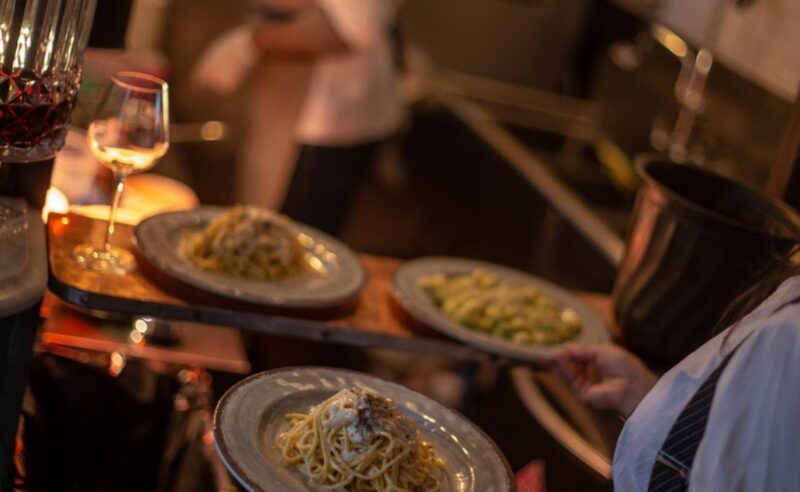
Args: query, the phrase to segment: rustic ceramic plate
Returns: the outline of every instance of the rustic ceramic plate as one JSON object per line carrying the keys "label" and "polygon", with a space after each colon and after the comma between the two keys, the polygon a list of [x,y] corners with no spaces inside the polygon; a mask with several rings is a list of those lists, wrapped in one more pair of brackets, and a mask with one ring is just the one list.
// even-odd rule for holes
{"label": "rustic ceramic plate", "polygon": [[308,255],[317,259],[318,268],[298,276],[274,281],[247,279],[206,271],[186,260],[177,252],[179,244],[185,232],[200,231],[215,217],[227,209],[207,206],[187,211],[163,213],[143,220],[135,229],[134,236],[136,247],[148,262],[164,273],[194,287],[220,296],[251,303],[279,307],[316,309],[336,306],[356,297],[366,279],[363,267],[353,251],[336,239],[314,228],[296,223]]}
{"label": "rustic ceramic plate", "polygon": [[493,442],[480,430],[465,418],[428,398],[399,385],[357,372],[319,367],[302,367],[265,372],[247,378],[230,389],[218,403],[214,417],[214,434],[217,450],[228,469],[247,491],[270,491],[300,492],[317,491],[297,469],[283,465],[279,450],[274,444],[275,438],[287,425],[284,415],[288,412],[307,412],[310,407],[323,401],[340,390],[354,386],[365,388],[393,400],[400,410],[414,421],[427,441],[431,443],[446,465],[441,492],[503,492],[516,490],[510,467]]}
{"label": "rustic ceramic plate", "polygon": [[516,285],[529,285],[549,296],[562,308],[570,308],[576,311],[582,322],[582,329],[578,336],[570,341],[577,343],[602,343],[610,340],[610,335],[602,319],[598,314],[568,292],[553,284],[537,277],[513,269],[490,263],[460,258],[430,257],[409,261],[400,266],[394,276],[392,286],[392,294],[401,306],[410,314],[419,321],[442,333],[492,353],[513,359],[541,364],[547,364],[560,345],[536,345],[519,343],[490,335],[464,326],[450,319],[435,306],[428,294],[419,286],[419,279],[424,276],[435,274],[455,275],[466,274],[480,268]]}

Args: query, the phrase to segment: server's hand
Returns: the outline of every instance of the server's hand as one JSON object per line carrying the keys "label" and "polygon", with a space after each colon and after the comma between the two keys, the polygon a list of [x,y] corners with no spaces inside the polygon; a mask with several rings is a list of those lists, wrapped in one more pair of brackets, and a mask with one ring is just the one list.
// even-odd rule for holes
{"label": "server's hand", "polygon": [[193,69],[192,80],[195,85],[209,89],[223,95],[228,95],[236,90],[258,60],[258,51],[253,40],[253,32],[251,27],[243,25],[227,32],[214,41],[206,50]]}
{"label": "server's hand", "polygon": [[639,403],[655,384],[658,380],[657,376],[648,369],[641,360],[619,346],[611,344],[589,345],[568,344],[554,357],[558,372],[567,380],[582,400],[597,408],[614,410],[626,417],[630,415]]}

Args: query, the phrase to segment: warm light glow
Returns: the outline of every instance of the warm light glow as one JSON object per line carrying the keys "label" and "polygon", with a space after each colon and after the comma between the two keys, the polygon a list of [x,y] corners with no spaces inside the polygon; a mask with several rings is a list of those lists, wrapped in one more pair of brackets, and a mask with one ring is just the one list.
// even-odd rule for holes
{"label": "warm light glow", "polygon": [[309,258],[308,257],[308,262],[311,268],[315,270],[315,271],[319,271],[323,270],[323,264],[319,258],[314,256],[313,256]]}
{"label": "warm light glow", "polygon": [[49,33],[46,45],[46,49],[44,54],[44,58],[42,66],[45,71],[46,72],[51,66],[55,45],[55,37],[56,33],[54,29]]}
{"label": "warm light glow", "polygon": [[309,248],[313,247],[315,243],[313,239],[309,236],[303,233],[299,233],[297,237],[298,242],[305,248]]}
{"label": "warm light glow", "polygon": [[201,126],[200,131],[201,138],[206,141],[214,141],[222,139],[225,135],[225,128],[224,124],[218,121],[208,121]]}
{"label": "warm light glow", "polygon": [[[193,191],[186,185],[165,177],[151,174],[142,174],[129,177],[126,182],[125,191],[122,198],[122,204],[117,210],[116,221],[123,224],[135,226],[145,217],[161,212],[175,210],[186,210],[197,206],[199,202]],[[107,220],[109,215],[109,206],[104,204],[93,204],[91,205],[72,205],[69,209],[71,213],[102,221]]]}
{"label": "warm light glow", "polygon": [[[73,213],[97,220],[107,220],[109,215],[110,206],[98,204],[94,205],[73,206],[69,209]],[[142,214],[138,211],[123,207],[117,208],[116,222],[131,225],[136,225],[141,219]]]}
{"label": "warm light glow", "polygon": [[7,46],[10,39],[10,33],[8,23],[4,22],[0,24],[0,56],[2,56],[2,63],[5,64],[5,59],[7,50]]}
{"label": "warm light glow", "polygon": [[149,319],[141,318],[134,320],[134,329],[138,332],[145,335],[148,330],[149,323]]}
{"label": "warm light glow", "polygon": [[42,211],[42,218],[44,222],[47,222],[47,218],[50,212],[65,214],[69,211],[69,202],[65,194],[55,187],[50,187],[46,194],[45,204]]}
{"label": "warm light glow", "polygon": [[25,25],[20,30],[18,38],[18,43],[13,68],[19,68],[25,66],[25,61],[27,58],[31,45],[31,36],[32,34],[30,25]]}
{"label": "warm light glow", "polygon": [[676,56],[683,59],[688,53],[688,47],[684,40],[670,30],[662,26],[653,26],[652,31],[653,37],[668,50]]}
{"label": "warm light glow", "polygon": [[124,368],[126,363],[124,356],[118,352],[113,352],[110,356],[110,361],[108,370],[109,374],[113,377],[119,376]]}
{"label": "warm light glow", "polygon": [[709,73],[713,64],[713,56],[710,51],[703,49],[698,52],[695,62],[696,69],[702,73],[707,74]]}
{"label": "warm light glow", "polygon": [[136,330],[132,330],[130,333],[129,337],[132,342],[136,344],[141,344],[144,340],[143,334]]}

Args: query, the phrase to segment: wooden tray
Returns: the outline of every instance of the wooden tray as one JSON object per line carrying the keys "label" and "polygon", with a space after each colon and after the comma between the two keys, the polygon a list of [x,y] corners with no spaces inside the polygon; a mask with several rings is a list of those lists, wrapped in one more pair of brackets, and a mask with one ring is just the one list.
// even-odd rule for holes
{"label": "wooden tray", "polygon": [[[150,316],[173,320],[190,321],[230,327],[257,332],[366,347],[378,347],[442,355],[452,358],[483,361],[499,361],[498,357],[441,336],[416,323],[404,314],[391,298],[389,287],[392,274],[401,262],[397,259],[365,255],[359,255],[367,273],[367,282],[358,299],[338,309],[321,311],[275,310],[228,301],[186,286],[157,272],[140,258],[138,270],[126,275],[115,275],[85,269],[72,258],[72,250],[78,244],[86,242],[101,244],[107,222],[73,214],[62,215],[50,213],[48,223],[49,289],[64,301],[82,309],[119,317]],[[600,311],[608,321],[610,312],[607,296],[577,293],[583,300]],[[131,249],[132,226],[118,224],[113,240],[116,246]]]}
{"label": "wooden tray", "polygon": [[[455,358],[489,361],[493,357],[454,341],[440,337],[406,319],[392,303],[389,294],[389,279],[400,260],[364,255],[360,257],[367,272],[368,280],[359,298],[352,305],[336,311],[280,312],[233,303],[191,290],[159,275],[140,259],[140,268],[128,275],[115,275],[85,269],[72,258],[72,250],[78,244],[89,241],[95,244],[101,244],[106,222],[72,214],[50,214],[48,223],[49,266],[50,270],[49,289],[65,302],[83,309],[118,316],[152,316],[166,319],[199,322],[265,333],[368,347],[382,347],[446,355]],[[133,227],[119,223],[114,234],[114,244],[129,250]]]}

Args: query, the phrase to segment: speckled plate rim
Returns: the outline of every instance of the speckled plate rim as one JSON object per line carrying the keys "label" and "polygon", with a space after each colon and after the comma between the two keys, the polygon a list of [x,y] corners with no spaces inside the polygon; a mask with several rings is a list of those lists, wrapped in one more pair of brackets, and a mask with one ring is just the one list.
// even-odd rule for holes
{"label": "speckled plate rim", "polygon": [[[366,271],[355,253],[344,243],[315,228],[295,222],[296,228],[339,256],[339,276],[343,278],[342,284],[326,292],[302,293],[298,287],[285,282],[279,286],[287,289],[281,294],[260,290],[254,287],[258,281],[237,278],[205,271],[191,264],[179,256],[176,251],[162,251],[148,240],[147,228],[157,227],[167,221],[177,222],[169,230],[176,228],[197,227],[229,208],[217,206],[202,206],[191,210],[167,212],[151,216],[141,221],[134,230],[133,245],[148,263],[163,273],[193,287],[222,297],[259,305],[285,308],[304,309],[322,309],[341,305],[355,298],[366,283]],[[163,239],[163,243],[168,243],[169,239]]]}
{"label": "speckled plate rim", "polygon": [[520,361],[530,362],[540,365],[548,365],[561,344],[547,345],[525,345],[506,340],[473,330],[451,320],[434,305],[428,296],[418,285],[418,279],[424,275],[442,273],[451,275],[468,273],[478,268],[491,272],[511,282],[533,286],[553,298],[562,308],[572,308],[577,312],[583,324],[581,333],[569,342],[578,343],[604,343],[611,339],[609,332],[602,318],[584,303],[562,288],[548,281],[515,269],[479,260],[449,257],[424,257],[405,262],[396,270],[391,283],[391,292],[393,297],[405,311],[417,320],[443,334],[494,354]]}
{"label": "speckled plate rim", "polygon": [[282,375],[297,372],[325,371],[366,381],[369,386],[386,386],[397,392],[412,395],[417,401],[426,403],[442,414],[456,421],[468,428],[482,441],[501,464],[504,472],[508,492],[517,492],[515,478],[509,463],[495,442],[479,427],[460,413],[437,402],[428,397],[406,387],[362,372],[345,369],[322,366],[295,366],[269,370],[252,375],[238,382],[227,390],[219,400],[213,414],[212,432],[217,453],[223,463],[240,485],[250,492],[267,492],[267,489],[262,488],[254,477],[249,476],[245,470],[237,464],[236,458],[224,435],[223,426],[227,425],[226,420],[226,411],[246,389],[264,378],[276,378]]}

